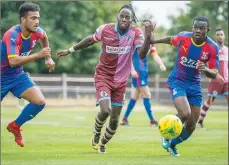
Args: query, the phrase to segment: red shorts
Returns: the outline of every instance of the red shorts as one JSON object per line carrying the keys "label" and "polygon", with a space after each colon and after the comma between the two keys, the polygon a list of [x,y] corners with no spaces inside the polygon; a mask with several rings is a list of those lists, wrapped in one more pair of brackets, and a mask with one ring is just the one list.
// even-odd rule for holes
{"label": "red shorts", "polygon": [[94,83],[96,90],[97,101],[96,105],[99,105],[99,102],[103,100],[110,99],[111,101],[111,105],[114,106],[123,106],[124,102],[126,89],[127,85],[127,81],[125,82],[113,82],[105,79],[97,78],[95,76],[94,80],[96,81]]}
{"label": "red shorts", "polygon": [[228,82],[222,82],[215,80],[213,80],[209,83],[208,88],[208,96],[215,97],[223,96],[224,95],[228,95]]}

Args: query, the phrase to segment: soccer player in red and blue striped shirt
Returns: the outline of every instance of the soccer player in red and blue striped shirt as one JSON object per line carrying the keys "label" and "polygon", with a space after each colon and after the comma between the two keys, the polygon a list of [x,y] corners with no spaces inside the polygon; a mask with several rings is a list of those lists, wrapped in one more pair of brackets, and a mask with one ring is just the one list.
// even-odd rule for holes
{"label": "soccer player in red and blue striped shirt", "polygon": [[[192,32],[182,32],[175,36],[156,40],[151,37],[151,44],[164,43],[173,45],[178,48],[178,53],[175,66],[168,78],[167,84],[171,94],[173,102],[178,112],[177,116],[179,117],[184,124],[183,129],[180,135],[176,138],[171,140],[163,139],[163,147],[169,151],[171,156],[179,156],[179,153],[177,152],[176,145],[188,139],[196,128],[196,124],[200,115],[200,108],[202,100],[201,77],[201,72],[205,73],[207,77],[214,79],[219,76],[217,69],[218,69],[218,53],[219,49],[216,43],[210,38],[206,35],[210,31],[208,18],[200,16],[200,17],[195,18],[193,23]],[[208,62],[208,66],[204,65]]]}
{"label": "soccer player in red and blue striped shirt", "polygon": [[[55,64],[50,55],[51,51],[48,40],[47,36],[44,30],[39,27],[39,23],[40,15],[39,13],[40,9],[38,5],[31,3],[25,3],[21,5],[19,10],[20,24],[12,27],[5,33],[1,42],[1,101],[6,96],[8,92],[12,92],[17,98],[22,98],[30,102],[23,110],[16,120],[9,123],[7,127],[8,131],[12,133],[15,138],[15,142],[22,147],[24,146],[24,143],[21,132],[21,126],[26,122],[34,118],[45,106],[45,99],[39,88],[36,85],[24,71],[23,69],[23,65],[38,59],[42,58],[46,58],[45,62],[48,67],[50,72],[54,71]],[[41,45],[42,49],[38,52],[30,55],[31,51],[39,40],[41,41]]]}

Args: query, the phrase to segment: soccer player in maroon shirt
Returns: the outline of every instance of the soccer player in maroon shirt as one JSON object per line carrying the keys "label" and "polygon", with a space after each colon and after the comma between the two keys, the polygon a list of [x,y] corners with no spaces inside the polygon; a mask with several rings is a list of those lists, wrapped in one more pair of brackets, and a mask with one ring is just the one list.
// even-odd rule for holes
{"label": "soccer player in maroon shirt", "polygon": [[[97,105],[100,105],[100,111],[97,115],[95,119],[94,132],[91,142],[92,147],[100,152],[105,153],[106,151],[105,146],[108,142],[114,135],[117,129],[119,121],[120,113],[122,109],[128,78],[129,77],[132,65],[132,56],[136,50],[141,58],[145,58],[148,52],[150,44],[151,33],[154,29],[154,25],[145,23],[145,27],[146,31],[145,40],[143,33],[141,29],[136,27],[132,26],[132,21],[136,20],[135,14],[133,10],[131,5],[124,5],[120,10],[117,16],[117,23],[105,24],[101,25],[92,36],[90,36],[84,39],[71,48],[57,52],[57,57],[61,57],[80,49],[88,47],[100,41],[102,42],[102,48],[101,52],[100,61],[96,68],[95,74],[94,78],[97,98]],[[109,115],[110,116],[110,120],[103,137],[100,139],[101,130]]]}

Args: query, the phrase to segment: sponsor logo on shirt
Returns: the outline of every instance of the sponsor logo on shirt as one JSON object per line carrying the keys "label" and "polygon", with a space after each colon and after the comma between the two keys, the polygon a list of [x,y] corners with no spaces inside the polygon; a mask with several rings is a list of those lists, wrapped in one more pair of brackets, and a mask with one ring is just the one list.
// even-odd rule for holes
{"label": "sponsor logo on shirt", "polygon": [[28,56],[30,54],[31,50],[27,52],[25,52],[20,54],[20,56]]}
{"label": "sponsor logo on shirt", "polygon": [[130,53],[131,47],[129,46],[124,47],[120,47],[106,46],[106,53],[113,54],[120,54],[118,55],[126,54]]}
{"label": "sponsor logo on shirt", "polygon": [[180,64],[182,64],[184,66],[192,68],[196,68],[196,63],[198,62],[192,59],[190,59],[186,57],[182,56],[181,59]]}

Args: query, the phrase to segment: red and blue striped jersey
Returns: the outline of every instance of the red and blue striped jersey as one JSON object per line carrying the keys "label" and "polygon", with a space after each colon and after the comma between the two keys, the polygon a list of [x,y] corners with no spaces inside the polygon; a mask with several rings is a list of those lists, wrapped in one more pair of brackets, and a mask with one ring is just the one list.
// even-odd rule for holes
{"label": "red and blue striped jersey", "polygon": [[192,32],[180,32],[178,35],[171,37],[171,44],[178,48],[178,54],[176,59],[176,63],[174,68],[170,74],[169,79],[175,80],[173,79],[181,80],[187,82],[198,83],[201,81],[200,72],[197,71],[196,66],[198,60],[208,64],[209,69],[218,69],[218,63],[219,65],[218,57],[218,53],[219,49],[217,45],[212,39],[207,36],[205,42],[200,45],[195,44],[192,38]]}
{"label": "red and blue striped jersey", "polygon": [[1,76],[6,75],[8,75],[13,76],[13,75],[21,73],[23,71],[23,67],[22,66],[18,67],[11,67],[9,63],[9,58],[13,58],[17,56],[28,56],[38,40],[44,38],[46,35],[45,31],[39,27],[37,28],[36,32],[32,33],[31,34],[28,38],[24,37],[22,33],[20,25],[18,25],[11,27],[4,35],[2,40],[1,41]]}

